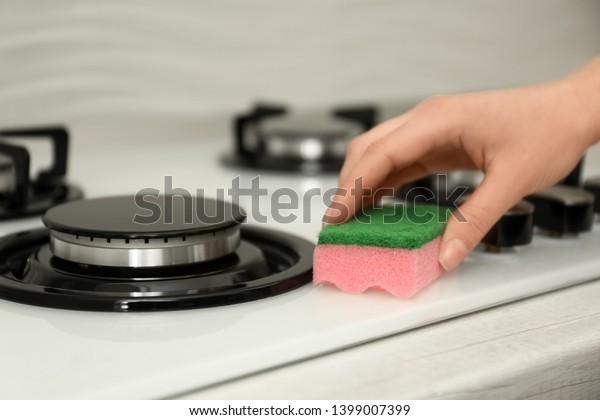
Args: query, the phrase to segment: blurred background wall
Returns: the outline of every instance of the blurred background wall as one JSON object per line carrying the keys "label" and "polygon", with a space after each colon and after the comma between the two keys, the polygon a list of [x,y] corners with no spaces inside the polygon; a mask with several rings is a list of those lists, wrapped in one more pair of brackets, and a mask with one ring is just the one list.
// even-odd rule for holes
{"label": "blurred background wall", "polygon": [[380,102],[391,104],[417,100],[431,94],[518,85],[560,77],[600,53],[600,0],[328,0],[283,1],[279,0],[188,0],[162,1],[0,0],[0,124],[54,120],[67,121],[84,117],[131,114],[212,115],[244,108],[252,101],[259,98],[285,101],[306,107],[345,102]]}
{"label": "blurred background wall", "polygon": [[117,120],[162,118],[191,123],[216,119],[225,123],[232,113],[246,108],[258,98],[286,102],[301,108],[329,107],[334,104],[361,102],[384,104],[384,118],[429,95],[527,84],[560,77],[600,53],[600,0],[315,0],[293,1],[269,0],[176,0],[166,1],[0,0],[0,126],[64,121],[76,130],[80,122],[92,119],[110,123]]}

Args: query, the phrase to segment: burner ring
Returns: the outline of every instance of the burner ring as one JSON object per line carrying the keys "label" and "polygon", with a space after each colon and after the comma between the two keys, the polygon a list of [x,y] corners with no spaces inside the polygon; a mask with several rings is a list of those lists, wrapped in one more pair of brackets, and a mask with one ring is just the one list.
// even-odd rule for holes
{"label": "burner ring", "polygon": [[84,236],[54,231],[50,231],[50,248],[55,256],[71,262],[100,266],[123,267],[151,267],[180,265],[210,261],[228,255],[236,250],[240,242],[240,226],[196,235],[158,238],[135,238],[137,239]]}

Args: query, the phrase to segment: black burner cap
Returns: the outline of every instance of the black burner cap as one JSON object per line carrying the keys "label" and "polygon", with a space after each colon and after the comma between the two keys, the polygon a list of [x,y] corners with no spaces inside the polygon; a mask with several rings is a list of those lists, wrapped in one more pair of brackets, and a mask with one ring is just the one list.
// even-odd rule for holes
{"label": "black burner cap", "polygon": [[110,238],[151,238],[190,235],[217,231],[240,224],[247,218],[242,208],[232,203],[203,197],[185,198],[167,195],[153,196],[129,196],[112,197],[74,201],[56,206],[47,211],[43,218],[44,224],[51,230],[76,235]]}

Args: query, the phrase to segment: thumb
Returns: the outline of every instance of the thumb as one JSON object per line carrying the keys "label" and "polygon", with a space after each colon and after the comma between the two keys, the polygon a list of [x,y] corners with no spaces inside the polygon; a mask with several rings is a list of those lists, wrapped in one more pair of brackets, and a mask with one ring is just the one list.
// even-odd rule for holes
{"label": "thumb", "polygon": [[453,214],[448,222],[440,247],[439,261],[446,271],[451,271],[459,265],[469,252],[473,250],[487,233],[506,211],[516,204],[521,198],[514,191],[515,184],[501,175],[495,177],[487,173],[481,185],[475,191]]}

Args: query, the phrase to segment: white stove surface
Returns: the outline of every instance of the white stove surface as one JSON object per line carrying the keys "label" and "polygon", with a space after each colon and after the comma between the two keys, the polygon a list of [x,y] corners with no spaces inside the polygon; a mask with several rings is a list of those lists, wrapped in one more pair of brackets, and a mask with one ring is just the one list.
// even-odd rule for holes
{"label": "white stove surface", "polygon": [[[456,272],[448,273],[410,301],[398,300],[382,292],[370,291],[360,295],[345,294],[331,287],[308,286],[270,299],[216,308],[150,313],[95,313],[42,308],[0,300],[0,372],[0,398],[165,398],[266,369],[337,350],[473,311],[595,279],[600,278],[600,223],[593,232],[567,239],[553,239],[536,235],[532,245],[502,255],[489,255],[476,251]],[[75,143],[72,151],[69,178],[83,187],[88,197],[132,193],[144,187],[163,188],[163,176],[172,175],[174,186],[190,189],[205,188],[207,196],[218,187],[227,188],[238,174],[242,176],[242,185],[249,185],[254,173],[223,168],[216,158],[229,148],[230,140],[222,137],[219,141],[195,139],[169,143],[113,140],[109,142]],[[335,177],[308,177],[267,174],[261,177],[261,188],[288,187],[300,193],[314,187],[329,188],[335,186]],[[310,223],[303,223],[302,218],[291,224],[268,223],[269,227],[290,232],[314,241],[320,228],[320,218],[325,209],[321,198],[314,197]],[[0,223],[0,235],[41,225],[38,219]],[[269,210],[269,200],[261,200],[262,212]]]}

